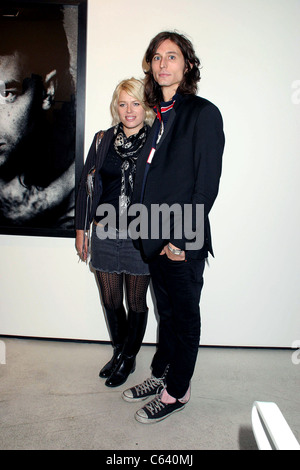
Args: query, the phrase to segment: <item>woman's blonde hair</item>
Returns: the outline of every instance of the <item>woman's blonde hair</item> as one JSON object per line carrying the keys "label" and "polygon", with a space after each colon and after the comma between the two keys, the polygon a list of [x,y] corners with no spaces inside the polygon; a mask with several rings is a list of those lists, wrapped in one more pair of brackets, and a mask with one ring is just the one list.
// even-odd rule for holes
{"label": "woman's blonde hair", "polygon": [[118,84],[114,91],[110,107],[112,118],[112,125],[117,125],[120,121],[118,110],[118,102],[121,91],[125,91],[127,93],[132,97],[140,102],[142,106],[145,111],[145,123],[151,126],[155,118],[155,114],[153,110],[145,104],[144,99],[144,86],[143,82],[133,77],[132,78],[123,80]]}

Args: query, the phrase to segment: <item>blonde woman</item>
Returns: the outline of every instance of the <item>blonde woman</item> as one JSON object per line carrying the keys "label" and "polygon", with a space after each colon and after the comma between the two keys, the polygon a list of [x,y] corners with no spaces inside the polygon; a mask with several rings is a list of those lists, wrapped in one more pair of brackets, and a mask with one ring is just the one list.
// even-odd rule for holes
{"label": "blonde woman", "polygon": [[[146,327],[148,311],[146,300],[146,296],[150,278],[148,266],[142,259],[140,253],[133,245],[131,238],[119,223],[123,214],[130,206],[137,159],[146,141],[149,129],[154,119],[153,111],[144,104],[144,87],[142,81],[133,78],[120,82],[114,91],[111,104],[112,126],[99,137],[99,132],[95,135],[89,151],[82,175],[76,206],[76,245],[77,253],[83,261],[87,261],[88,239],[85,235],[92,224],[91,247],[91,264],[95,271],[99,285],[107,323],[113,347],[113,357],[101,370],[99,376],[106,379],[105,384],[109,387],[115,387],[123,384],[135,369],[136,356],[141,346]],[[103,217],[99,215],[104,204],[113,209],[117,217],[107,226]],[[93,175],[93,196],[91,201],[87,198],[86,183],[91,170]],[[128,313],[126,313],[123,301],[123,286],[125,286]],[[99,228],[103,229],[101,239],[99,235]]]}

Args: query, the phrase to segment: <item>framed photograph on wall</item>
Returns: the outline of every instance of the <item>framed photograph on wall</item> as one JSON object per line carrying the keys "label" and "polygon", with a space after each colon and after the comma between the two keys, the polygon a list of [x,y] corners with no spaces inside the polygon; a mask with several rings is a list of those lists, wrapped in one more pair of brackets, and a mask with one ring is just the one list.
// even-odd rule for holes
{"label": "framed photograph on wall", "polygon": [[0,234],[60,237],[74,237],[75,204],[77,188],[83,166],[84,142],[84,131],[87,7],[87,0],[62,1],[58,0],[23,1],[0,0],[0,217]]}

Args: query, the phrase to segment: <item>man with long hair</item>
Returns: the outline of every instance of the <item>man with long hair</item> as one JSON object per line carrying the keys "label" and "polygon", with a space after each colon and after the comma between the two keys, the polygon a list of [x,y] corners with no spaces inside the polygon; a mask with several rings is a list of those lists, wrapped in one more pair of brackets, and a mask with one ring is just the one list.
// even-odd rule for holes
{"label": "man with long hair", "polygon": [[[138,163],[135,184],[134,199],[146,208],[150,231],[156,228],[152,208],[164,204],[169,207],[175,204],[184,211],[187,207],[193,230],[186,231],[186,224],[175,215],[169,219],[171,230],[167,239],[162,233],[165,221],[159,223],[159,237],[144,236],[139,241],[139,246],[149,264],[159,317],[159,338],[158,347],[151,364],[152,376],[141,384],[124,391],[122,396],[126,401],[136,402],[154,395],[156,397],[135,413],[135,418],[142,423],[157,422],[184,408],[190,397],[191,385],[199,347],[200,335],[200,296],[203,284],[203,273],[206,259],[209,253],[213,254],[208,215],[218,193],[224,145],[224,138],[222,117],[217,107],[206,99],[196,96],[197,86],[200,79],[200,63],[189,40],[181,34],[166,31],[159,34],[151,41],[145,55],[145,62],[147,66],[145,84],[145,101],[156,110],[157,116],[148,141]],[[199,206],[203,209],[202,220],[197,217]],[[181,236],[178,230],[178,223],[182,225]],[[202,239],[202,243],[196,243],[197,237]]]}

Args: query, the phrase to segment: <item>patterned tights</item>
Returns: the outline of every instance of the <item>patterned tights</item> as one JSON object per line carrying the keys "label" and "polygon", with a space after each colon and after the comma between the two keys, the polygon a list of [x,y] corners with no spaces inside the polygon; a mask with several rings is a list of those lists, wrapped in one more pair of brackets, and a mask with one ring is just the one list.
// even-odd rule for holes
{"label": "patterned tights", "polygon": [[119,309],[123,304],[123,287],[125,283],[126,298],[129,309],[135,312],[146,312],[147,310],[146,295],[150,280],[150,275],[137,275],[118,273],[112,273],[102,272],[97,270],[96,274],[99,284],[102,296],[102,300],[105,308],[115,310]]}

